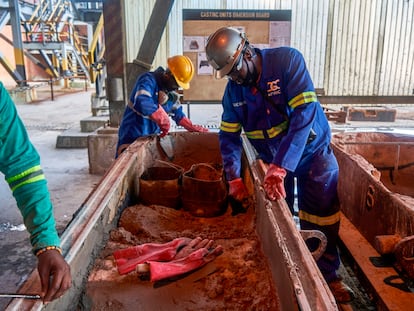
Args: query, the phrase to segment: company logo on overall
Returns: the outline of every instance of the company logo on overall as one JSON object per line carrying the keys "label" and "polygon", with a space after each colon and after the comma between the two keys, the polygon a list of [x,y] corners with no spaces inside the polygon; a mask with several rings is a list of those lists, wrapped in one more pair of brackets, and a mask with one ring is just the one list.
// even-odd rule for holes
{"label": "company logo on overall", "polygon": [[232,103],[233,107],[240,107],[244,105],[245,105],[246,102],[244,101],[239,101],[241,102],[236,102]]}
{"label": "company logo on overall", "polygon": [[267,94],[270,98],[270,96],[280,95],[281,93],[280,86],[278,85],[280,81],[280,79],[278,79],[271,81],[267,82]]}

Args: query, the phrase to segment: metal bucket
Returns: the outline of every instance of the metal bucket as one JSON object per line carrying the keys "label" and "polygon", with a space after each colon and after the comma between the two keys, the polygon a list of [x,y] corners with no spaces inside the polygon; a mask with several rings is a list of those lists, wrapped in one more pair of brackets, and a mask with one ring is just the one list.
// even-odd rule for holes
{"label": "metal bucket", "polygon": [[160,205],[176,209],[180,209],[180,180],[183,170],[175,167],[167,167],[156,166],[147,168],[139,178],[139,198],[142,203],[146,205]]}
{"label": "metal bucket", "polygon": [[189,170],[184,173],[182,180],[182,203],[183,209],[198,217],[214,217],[225,213],[227,206],[227,189],[223,177],[223,173],[222,169],[217,169],[211,165],[206,163],[201,163],[195,164]]}

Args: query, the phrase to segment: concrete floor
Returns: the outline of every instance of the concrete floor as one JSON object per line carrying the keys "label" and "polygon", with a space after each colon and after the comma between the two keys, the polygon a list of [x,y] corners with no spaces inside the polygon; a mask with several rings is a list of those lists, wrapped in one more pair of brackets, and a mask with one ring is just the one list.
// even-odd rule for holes
{"label": "concrete floor", "polygon": [[[92,189],[99,181],[101,176],[89,174],[89,166],[87,149],[55,149],[57,136],[67,129],[80,127],[80,120],[91,116],[91,106],[90,101],[92,89],[88,91],[82,90],[64,96],[56,94],[55,101],[47,100],[36,103],[16,105],[20,116],[25,124],[32,142],[37,149],[41,157],[41,164],[45,173],[55,210],[55,215],[58,231],[61,233]],[[9,188],[1,173],[0,182],[0,247],[2,255],[0,259],[0,293],[15,292],[35,267],[37,262],[35,257],[31,252],[31,246],[19,211]],[[0,310],[4,309],[9,300],[0,297]]]}
{"label": "concrete floor", "polygon": [[[91,95],[93,89],[62,95],[56,94],[54,102],[48,99],[31,104],[18,104],[17,109],[26,126],[32,141],[40,153],[42,166],[46,175],[54,206],[58,231],[62,232],[93,188],[100,180],[102,176],[89,174],[88,152],[86,148],[78,149],[56,149],[57,136],[66,130],[80,128],[80,120],[91,117]],[[27,232],[22,224],[22,219],[7,184],[6,184],[2,175],[0,181],[0,247],[2,255],[0,259],[0,293],[15,292],[35,267],[36,259],[32,254]],[[413,133],[414,127],[414,108],[403,106],[398,108],[397,120],[393,122],[348,122],[344,124],[332,124],[333,131],[354,130],[374,130],[407,131]],[[215,107],[195,105],[191,110],[190,115],[193,122],[207,126],[214,131],[218,124],[221,112],[221,107]],[[0,309],[4,308],[10,300],[0,298]]]}

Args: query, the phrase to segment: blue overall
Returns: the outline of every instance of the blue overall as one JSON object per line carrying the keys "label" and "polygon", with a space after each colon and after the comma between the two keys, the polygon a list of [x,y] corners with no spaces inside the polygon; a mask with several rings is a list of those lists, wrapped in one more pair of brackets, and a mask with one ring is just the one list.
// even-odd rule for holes
{"label": "blue overall", "polygon": [[[154,134],[158,134],[160,130],[159,126],[148,117],[158,109],[158,93],[160,89],[157,83],[153,72],[148,72],[141,75],[137,80],[130,96],[130,101],[133,105],[134,109],[128,106],[125,109],[118,133],[118,141],[117,148],[124,144],[130,144],[140,137],[147,136]],[[174,121],[178,124],[185,115],[179,101],[175,102],[169,100],[161,106],[171,117]]]}
{"label": "blue overall", "polygon": [[[261,56],[263,67],[257,87],[244,87],[232,81],[228,81],[222,101],[223,111],[220,129],[220,146],[226,178],[230,180],[240,177],[242,145],[240,137],[242,129],[261,159],[266,163],[273,163],[287,170],[287,175],[285,179],[286,201],[293,212],[294,194],[294,177],[297,181],[298,206],[301,229],[316,229],[322,231],[328,239],[327,249],[317,263],[323,275],[328,282],[336,278],[336,271],[339,267],[339,255],[336,247],[339,227],[339,208],[337,192],[338,165],[330,145],[331,134],[329,124],[315,93],[314,87],[303,57],[300,52],[292,48],[280,47],[280,48],[256,50]],[[308,245],[312,250],[315,246],[309,241]]]}

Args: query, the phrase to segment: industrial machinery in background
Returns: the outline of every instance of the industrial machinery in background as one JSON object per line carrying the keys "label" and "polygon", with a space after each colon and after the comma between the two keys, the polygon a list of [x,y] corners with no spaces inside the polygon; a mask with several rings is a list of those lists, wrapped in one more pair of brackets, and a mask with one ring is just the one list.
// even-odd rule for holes
{"label": "industrial machinery in background", "polygon": [[[0,62],[16,83],[18,89],[29,89],[47,83],[62,83],[66,87],[78,80],[95,85],[96,91],[91,100],[92,115],[96,115],[101,110],[108,110],[104,82],[106,75],[104,55],[105,47],[103,27],[102,0],[89,1],[39,0],[26,0],[22,1],[14,0],[2,0],[0,4],[0,38],[8,44],[2,44],[0,56]],[[15,68],[3,51],[13,48]],[[11,27],[12,38],[8,35],[7,26]],[[27,75],[29,67],[32,76]]]}

